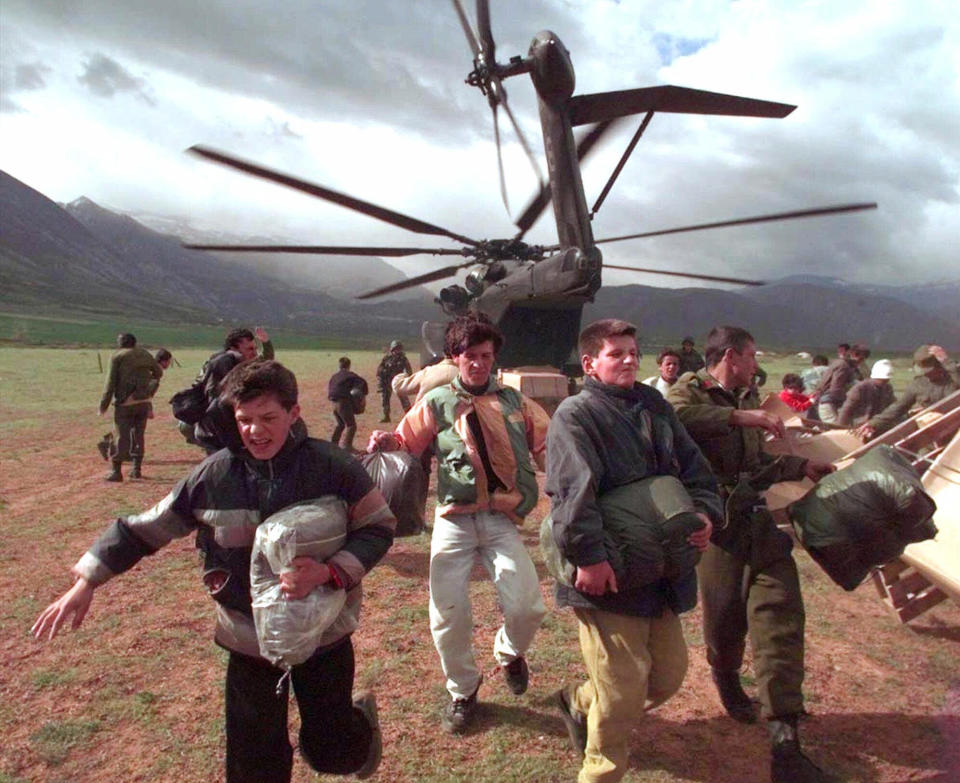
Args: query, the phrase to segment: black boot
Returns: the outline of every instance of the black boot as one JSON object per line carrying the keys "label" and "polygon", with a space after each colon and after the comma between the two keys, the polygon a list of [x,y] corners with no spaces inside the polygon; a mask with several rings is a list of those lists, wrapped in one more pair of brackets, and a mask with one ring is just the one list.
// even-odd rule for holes
{"label": "black boot", "polygon": [[836,783],[836,778],[820,769],[801,751],[798,736],[796,715],[783,718],[771,720],[768,725],[771,735],[771,783]]}
{"label": "black boot", "polygon": [[112,462],[113,467],[112,472],[105,476],[105,480],[111,482],[123,482],[123,477],[121,471],[122,462],[115,458]]}
{"label": "black boot", "polygon": [[740,679],[739,672],[735,670],[723,670],[711,668],[712,677],[717,689],[724,707],[730,716],[741,723],[749,724],[756,723],[757,717],[753,703],[744,691]]}
{"label": "black boot", "polygon": [[129,478],[134,479],[138,479],[142,478],[141,469],[142,461],[142,457],[134,457],[132,460],[132,468],[129,474]]}

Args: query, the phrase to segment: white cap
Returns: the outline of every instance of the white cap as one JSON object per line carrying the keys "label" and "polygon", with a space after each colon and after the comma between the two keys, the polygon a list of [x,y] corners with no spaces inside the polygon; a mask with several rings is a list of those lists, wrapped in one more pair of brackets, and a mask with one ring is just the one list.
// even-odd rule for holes
{"label": "white cap", "polygon": [[874,363],[872,369],[870,378],[875,379],[889,379],[892,377],[893,369],[890,360],[884,359],[880,359]]}

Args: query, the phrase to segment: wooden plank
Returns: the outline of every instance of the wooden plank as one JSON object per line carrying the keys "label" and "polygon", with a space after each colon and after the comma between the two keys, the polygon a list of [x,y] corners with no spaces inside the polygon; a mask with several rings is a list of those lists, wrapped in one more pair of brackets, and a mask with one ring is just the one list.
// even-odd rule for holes
{"label": "wooden plank", "polygon": [[902,606],[931,586],[931,582],[921,574],[915,571],[899,578],[888,587],[888,592],[891,600],[894,606],[898,607]]}
{"label": "wooden plank", "polygon": [[892,444],[908,436],[919,429],[916,418],[932,412],[946,413],[960,406],[960,391],[957,391],[939,402],[919,412],[915,415],[846,455],[847,458],[856,458],[878,444],[885,443]]}
{"label": "wooden plank", "polygon": [[947,413],[940,415],[933,421],[907,436],[895,442],[895,447],[902,448],[911,451],[915,451],[919,448],[952,436],[960,427],[960,406]]}
{"label": "wooden plank", "polygon": [[933,520],[939,532],[934,539],[911,544],[905,548],[902,560],[915,568],[960,605],[960,433],[959,431],[923,475],[923,486],[938,505]]}
{"label": "wooden plank", "polygon": [[876,569],[884,580],[885,583],[890,583],[896,579],[899,575],[911,567],[899,558],[897,558],[883,565]]}
{"label": "wooden plank", "polygon": [[901,623],[905,623],[909,622],[936,605],[946,600],[948,595],[933,585],[930,589],[895,611]]}

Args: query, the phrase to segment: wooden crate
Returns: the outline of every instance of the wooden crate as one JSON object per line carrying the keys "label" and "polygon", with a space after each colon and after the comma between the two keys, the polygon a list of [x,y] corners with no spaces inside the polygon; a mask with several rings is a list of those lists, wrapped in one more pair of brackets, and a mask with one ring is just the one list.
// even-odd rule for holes
{"label": "wooden crate", "polygon": [[934,585],[922,574],[898,558],[872,572],[872,579],[880,596],[902,624],[908,622],[934,606],[947,599],[948,595]]}

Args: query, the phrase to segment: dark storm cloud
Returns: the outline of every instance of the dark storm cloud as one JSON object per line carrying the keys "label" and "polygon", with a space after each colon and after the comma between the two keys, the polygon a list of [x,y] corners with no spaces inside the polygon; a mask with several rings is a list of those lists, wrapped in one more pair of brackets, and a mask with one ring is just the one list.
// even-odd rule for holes
{"label": "dark storm cloud", "polygon": [[118,93],[132,93],[150,105],[156,105],[155,99],[149,94],[148,89],[144,80],[133,76],[130,72],[113,59],[101,53],[96,53],[89,56],[83,66],[83,73],[78,77],[78,81],[99,97],[112,98]]}
{"label": "dark storm cloud", "polygon": [[[8,0],[22,18],[30,18],[45,26],[57,26],[68,18],[104,49],[173,72],[207,86],[292,105],[309,118],[386,122],[443,144],[491,136],[489,110],[480,94],[462,84],[471,67],[472,54],[450,3],[443,0],[409,3],[356,0],[350,3],[318,3],[313,0],[290,0],[281,4],[243,5],[217,0],[198,5],[194,0],[171,0],[167,2],[88,0],[79,7],[65,0],[29,4]],[[498,45],[498,60],[525,53],[537,30],[556,23],[567,42],[580,40],[579,28],[566,9],[552,9],[547,19],[542,11],[494,3],[493,28]],[[119,89],[118,84],[96,82],[96,89]]]}

